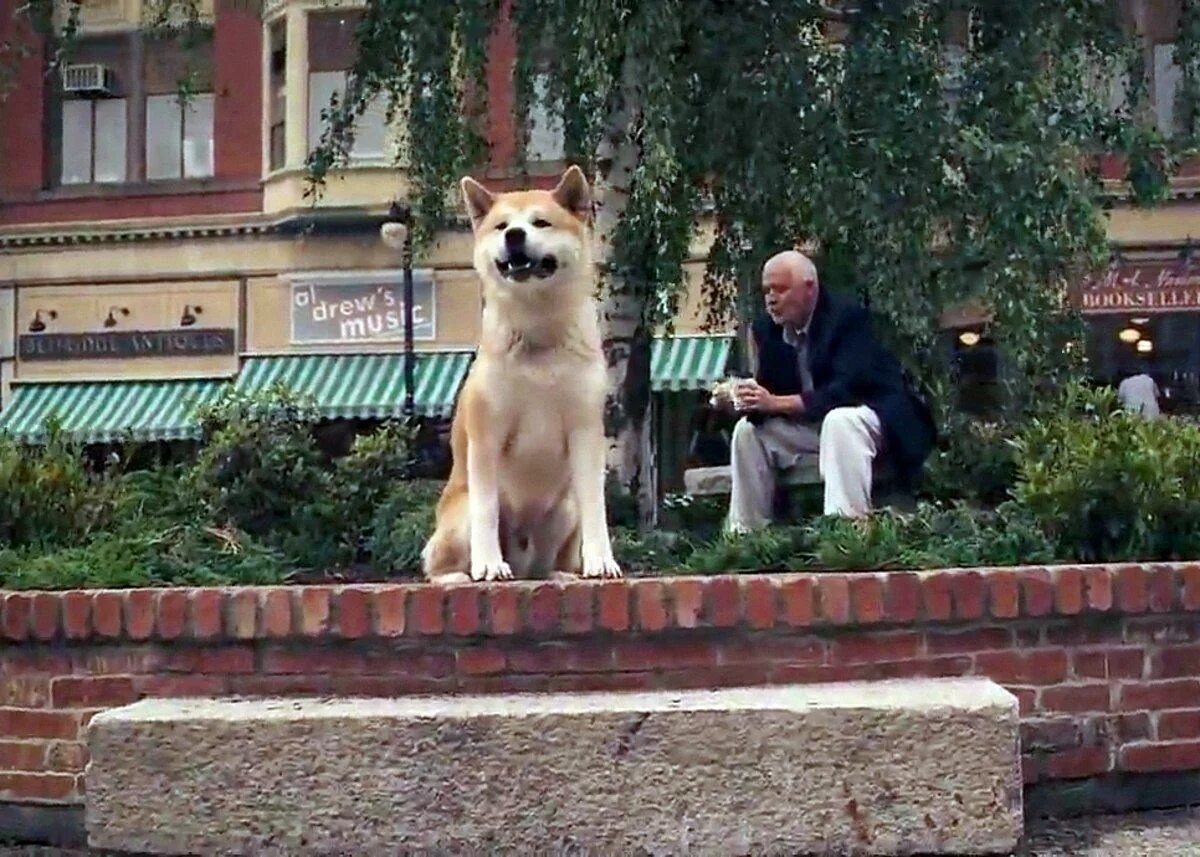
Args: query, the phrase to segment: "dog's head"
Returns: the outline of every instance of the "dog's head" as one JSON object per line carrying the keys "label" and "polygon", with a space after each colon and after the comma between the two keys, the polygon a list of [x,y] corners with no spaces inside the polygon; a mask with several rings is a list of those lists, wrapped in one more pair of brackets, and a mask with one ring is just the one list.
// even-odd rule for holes
{"label": "dog's head", "polygon": [[490,293],[520,302],[571,299],[590,292],[591,270],[588,223],[591,206],[590,188],[581,170],[573,165],[552,191],[532,190],[493,194],[468,176],[460,182],[463,196],[475,233],[474,264]]}

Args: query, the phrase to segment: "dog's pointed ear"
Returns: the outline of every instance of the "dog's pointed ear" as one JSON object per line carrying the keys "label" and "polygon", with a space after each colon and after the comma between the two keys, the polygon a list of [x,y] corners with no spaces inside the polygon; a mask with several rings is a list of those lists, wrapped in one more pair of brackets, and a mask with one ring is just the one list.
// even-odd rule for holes
{"label": "dog's pointed ear", "polygon": [[487,214],[493,206],[495,199],[494,195],[482,185],[468,176],[462,179],[460,185],[465,206],[472,223],[473,228],[478,228],[478,224]]}
{"label": "dog's pointed ear", "polygon": [[554,200],[581,220],[588,221],[592,210],[592,199],[590,187],[584,174],[578,166],[573,165],[565,172],[552,193]]}

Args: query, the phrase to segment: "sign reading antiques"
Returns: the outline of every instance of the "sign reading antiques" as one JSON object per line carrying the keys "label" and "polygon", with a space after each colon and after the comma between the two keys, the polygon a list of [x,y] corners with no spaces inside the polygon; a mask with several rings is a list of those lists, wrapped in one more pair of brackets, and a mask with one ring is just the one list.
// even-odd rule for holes
{"label": "sign reading antiques", "polygon": [[[405,321],[403,271],[372,271],[297,276],[291,282],[291,343],[337,343],[403,340]],[[432,272],[427,269],[413,271],[414,298],[412,307],[414,340],[431,340],[435,338],[434,294]]]}
{"label": "sign reading antiques", "polygon": [[1085,282],[1079,294],[1080,308],[1085,314],[1098,313],[1200,311],[1200,262],[1176,260],[1127,262],[1109,267],[1101,277]]}
{"label": "sign reading antiques", "polygon": [[211,328],[205,329],[143,331],[118,331],[94,333],[56,333],[24,334],[19,337],[19,357],[25,361],[46,361],[223,355],[235,354],[235,333],[233,329]]}

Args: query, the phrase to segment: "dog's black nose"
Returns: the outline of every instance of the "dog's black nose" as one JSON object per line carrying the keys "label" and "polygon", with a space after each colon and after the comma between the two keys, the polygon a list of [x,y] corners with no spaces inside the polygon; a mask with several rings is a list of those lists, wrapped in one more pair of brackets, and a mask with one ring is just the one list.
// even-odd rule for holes
{"label": "dog's black nose", "polygon": [[505,244],[510,250],[522,248],[525,245],[526,233],[524,229],[519,227],[513,227],[506,230],[505,235]]}

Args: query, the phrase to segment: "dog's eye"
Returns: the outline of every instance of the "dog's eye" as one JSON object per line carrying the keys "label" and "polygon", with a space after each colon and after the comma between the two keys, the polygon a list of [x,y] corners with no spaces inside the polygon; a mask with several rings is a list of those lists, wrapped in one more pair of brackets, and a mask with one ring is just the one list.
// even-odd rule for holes
{"label": "dog's eye", "polygon": [[547,228],[551,226],[549,222],[544,219],[537,219],[532,222],[532,225],[536,228]]}
{"label": "dog's eye", "polygon": [[497,224],[495,228],[498,231],[503,231],[507,229],[508,224],[502,221]]}

